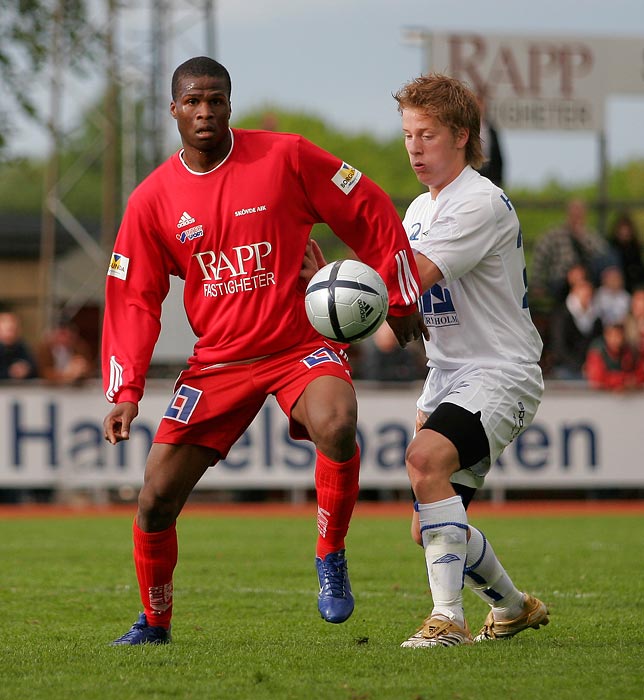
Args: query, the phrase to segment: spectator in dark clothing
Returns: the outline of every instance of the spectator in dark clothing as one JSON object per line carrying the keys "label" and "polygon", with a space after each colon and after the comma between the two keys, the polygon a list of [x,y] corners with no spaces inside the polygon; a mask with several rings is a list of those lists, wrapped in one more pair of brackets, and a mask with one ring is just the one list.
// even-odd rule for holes
{"label": "spectator in dark clothing", "polygon": [[644,263],[642,259],[642,248],[637,229],[632,217],[628,213],[622,212],[612,224],[608,238],[608,242],[618,264],[621,268],[624,276],[625,289],[631,294],[635,288],[644,284]]}
{"label": "spectator in dark clothing", "polygon": [[28,346],[21,336],[21,325],[18,316],[11,312],[0,312],[0,380],[14,380],[19,381],[37,377],[36,363]]}
{"label": "spectator in dark clothing", "polygon": [[598,285],[601,271],[613,261],[607,241],[587,227],[587,211],[585,203],[578,199],[573,199],[568,205],[566,221],[562,226],[547,233],[537,241],[532,258],[532,267],[530,277],[530,296],[531,306],[553,306],[565,300],[569,290],[567,275],[570,269],[579,265],[584,267],[587,275],[594,285]]}
{"label": "spectator in dark clothing", "polygon": [[594,302],[594,287],[588,280],[579,280],[568,295],[564,304],[557,308],[553,314],[551,328],[551,346],[553,366],[552,376],[557,379],[583,379],[582,371],[589,347],[593,340],[602,334],[602,326],[599,311]]}
{"label": "spectator in dark clothing", "polygon": [[497,186],[503,188],[503,158],[499,136],[495,127],[487,117],[486,102],[484,95],[480,94],[477,96],[481,117],[481,127],[480,134],[484,159],[484,163],[478,171],[482,175],[489,179]]}

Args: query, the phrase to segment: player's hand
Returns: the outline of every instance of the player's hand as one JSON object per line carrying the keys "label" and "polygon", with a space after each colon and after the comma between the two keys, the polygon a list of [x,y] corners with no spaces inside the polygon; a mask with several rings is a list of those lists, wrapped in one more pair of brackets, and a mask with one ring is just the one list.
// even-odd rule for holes
{"label": "player's hand", "polygon": [[131,424],[138,414],[138,408],[137,404],[130,402],[123,402],[116,405],[106,417],[103,423],[105,439],[114,445],[121,441],[129,439],[130,429]]}
{"label": "player's hand", "polygon": [[399,345],[404,348],[408,343],[421,338],[429,339],[429,332],[424,323],[422,316],[417,309],[411,315],[400,317],[389,315],[387,317],[387,321],[397,338]]}
{"label": "player's hand", "polygon": [[318,270],[327,264],[321,249],[315,240],[309,239],[306,246],[305,253],[299,275],[300,279],[300,283],[297,287],[302,287],[303,292],[311,279]]}

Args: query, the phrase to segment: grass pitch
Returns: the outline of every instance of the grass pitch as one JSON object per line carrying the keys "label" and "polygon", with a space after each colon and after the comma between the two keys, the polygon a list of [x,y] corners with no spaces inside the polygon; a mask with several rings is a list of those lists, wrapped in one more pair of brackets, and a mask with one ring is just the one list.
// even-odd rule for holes
{"label": "grass pitch", "polygon": [[[160,647],[111,648],[108,642],[127,631],[141,609],[131,558],[131,517],[112,516],[69,519],[0,520],[0,697],[15,700],[182,698],[229,700],[453,700],[552,700],[641,697],[644,680],[644,596],[642,582],[644,535],[641,516],[472,518],[484,531],[516,583],[548,602],[552,623],[538,631],[528,630],[511,640],[444,649],[401,649],[398,644],[413,632],[431,608],[421,548],[411,543],[407,518],[355,517],[348,540],[349,567],[357,605],[353,617],[341,626],[322,622],[316,609],[317,583],[313,561],[316,523],[312,517],[214,517],[186,514],[179,521],[180,562],[175,575],[174,644]],[[466,616],[474,633],[481,625],[488,608],[469,591],[465,591]]]}

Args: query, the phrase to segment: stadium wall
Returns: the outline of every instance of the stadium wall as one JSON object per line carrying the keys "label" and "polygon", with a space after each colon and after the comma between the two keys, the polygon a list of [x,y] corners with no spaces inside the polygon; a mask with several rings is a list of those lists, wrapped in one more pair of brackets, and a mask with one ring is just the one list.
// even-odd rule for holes
{"label": "stadium wall", "polygon": [[[141,484],[145,459],[159,419],[166,409],[171,389],[166,381],[149,382],[130,440],[113,447],[103,439],[102,421],[109,408],[98,385],[79,388],[49,388],[42,386],[0,386],[0,488],[30,488],[77,489],[137,487]],[[548,388],[535,422],[511,445],[493,467],[486,481],[486,488],[499,492],[506,490],[644,488],[644,470],[642,466],[642,417],[644,413],[644,393],[629,395],[602,394],[579,388]],[[198,489],[313,489],[314,450],[308,442],[295,442],[288,437],[287,422],[276,403],[270,399],[250,428],[231,451],[226,460],[204,475]],[[359,410],[359,438],[363,457],[361,487],[371,489],[403,489],[408,487],[403,455],[413,433],[415,399],[421,386],[385,389],[358,382]]]}

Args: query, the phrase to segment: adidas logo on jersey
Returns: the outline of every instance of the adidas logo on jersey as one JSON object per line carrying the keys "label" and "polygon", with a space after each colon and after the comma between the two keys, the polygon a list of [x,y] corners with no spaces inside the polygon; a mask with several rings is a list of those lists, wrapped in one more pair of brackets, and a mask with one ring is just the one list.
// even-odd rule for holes
{"label": "adidas logo on jersey", "polygon": [[177,228],[182,228],[189,225],[194,224],[195,220],[190,214],[184,211],[179,220],[177,224]]}

